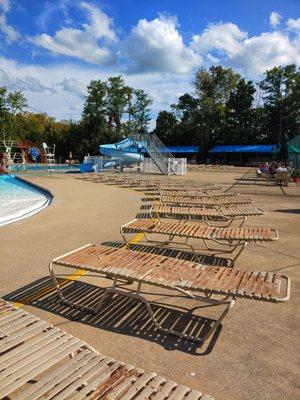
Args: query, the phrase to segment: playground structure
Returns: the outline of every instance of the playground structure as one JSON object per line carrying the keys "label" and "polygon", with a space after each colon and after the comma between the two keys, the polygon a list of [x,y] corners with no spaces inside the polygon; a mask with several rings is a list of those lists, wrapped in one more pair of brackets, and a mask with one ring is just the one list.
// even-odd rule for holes
{"label": "playground structure", "polygon": [[157,172],[165,175],[178,174],[182,175],[186,173],[186,168],[182,167],[183,163],[186,167],[186,159],[175,159],[168,149],[155,134],[142,133],[144,134],[135,134],[117,143],[100,145],[99,147],[100,153],[103,157],[87,157],[81,167],[82,172],[100,171],[106,168],[118,168],[119,166],[121,172],[124,166],[142,165],[143,172],[157,173]]}
{"label": "playground structure", "polygon": [[20,166],[24,171],[31,166],[40,166],[40,167],[44,165],[50,174],[54,171],[55,161],[55,145],[50,147],[45,143],[41,146],[29,140],[23,140],[17,141],[4,139],[0,144],[0,153],[4,154],[5,160],[5,170],[7,166],[11,170],[15,170],[16,167],[19,173],[20,171]]}
{"label": "playground structure", "polygon": [[46,152],[44,148],[29,140],[22,140],[18,141],[8,140],[3,140],[0,144],[0,150],[6,154],[7,164],[10,165],[18,163],[24,164],[37,163],[46,164],[47,160]]}

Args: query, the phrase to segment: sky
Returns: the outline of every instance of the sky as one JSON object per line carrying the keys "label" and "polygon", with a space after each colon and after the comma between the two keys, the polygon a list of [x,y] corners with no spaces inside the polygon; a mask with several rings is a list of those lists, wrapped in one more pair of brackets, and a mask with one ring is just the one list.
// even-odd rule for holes
{"label": "sky", "polygon": [[88,83],[93,79],[105,80],[110,76],[123,75],[127,85],[145,90],[153,100],[152,111],[152,125],[159,110],[168,110],[181,94],[192,91],[192,83],[195,72],[201,67],[208,68],[213,64],[232,68],[247,78],[256,81],[261,79],[264,71],[276,65],[300,64],[300,0],[116,0],[0,0],[0,86],[5,86],[10,90],[21,90],[28,101],[29,110],[35,112],[45,112],[58,120],[69,119],[78,120],[81,115]]}

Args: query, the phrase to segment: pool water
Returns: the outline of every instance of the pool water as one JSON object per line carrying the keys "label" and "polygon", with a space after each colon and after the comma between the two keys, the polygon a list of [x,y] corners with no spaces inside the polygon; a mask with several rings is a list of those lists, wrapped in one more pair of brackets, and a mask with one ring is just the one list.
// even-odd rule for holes
{"label": "pool water", "polygon": [[0,176],[0,226],[17,221],[17,220],[28,217],[40,211],[44,208],[48,206],[51,200],[51,195],[48,193],[12,175]]}

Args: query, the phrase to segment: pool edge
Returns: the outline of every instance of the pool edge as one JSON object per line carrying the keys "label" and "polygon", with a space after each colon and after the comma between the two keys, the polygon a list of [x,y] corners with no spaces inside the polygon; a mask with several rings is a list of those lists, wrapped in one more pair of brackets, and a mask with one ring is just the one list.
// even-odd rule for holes
{"label": "pool edge", "polygon": [[6,176],[13,176],[14,178],[24,182],[28,185],[32,186],[37,189],[45,195],[46,199],[43,205],[33,210],[26,212],[22,215],[5,221],[0,223],[0,227],[8,225],[33,216],[39,213],[45,209],[46,208],[50,206],[54,198],[54,196],[52,192],[48,189],[44,187],[31,182],[25,179],[20,177],[13,174],[9,174]]}

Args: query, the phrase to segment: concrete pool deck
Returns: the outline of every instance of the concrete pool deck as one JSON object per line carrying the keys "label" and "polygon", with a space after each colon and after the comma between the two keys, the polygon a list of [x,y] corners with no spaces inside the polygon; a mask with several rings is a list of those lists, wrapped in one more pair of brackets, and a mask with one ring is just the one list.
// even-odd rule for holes
{"label": "concrete pool deck", "polygon": [[[292,278],[291,300],[283,304],[271,304],[252,301],[239,300],[224,322],[221,331],[214,335],[211,341],[203,346],[165,335],[155,330],[141,307],[134,309],[132,303],[116,298],[112,307],[105,309],[106,315],[93,316],[84,314],[57,303],[55,293],[49,281],[48,262],[53,258],[90,242],[121,241],[119,227],[135,217],[141,205],[139,192],[129,189],[83,181],[75,175],[55,175],[50,176],[25,177],[30,181],[50,190],[55,195],[51,206],[35,216],[0,228],[0,274],[1,280],[0,295],[59,327],[86,341],[102,353],[122,360],[147,370],[153,370],[166,377],[213,395],[217,399],[276,399],[295,399],[299,397],[297,386],[299,379],[299,343],[300,231],[300,187],[292,186],[288,189],[288,196],[283,196],[278,188],[262,186],[239,186],[235,190],[251,195],[256,201],[257,206],[268,210],[265,216],[248,219],[248,225],[271,224],[279,229],[280,241],[264,245],[248,245],[238,261],[237,266],[252,269],[283,272]],[[221,170],[194,172],[187,175],[205,183],[210,182],[228,184],[243,174],[242,170]],[[160,294],[157,305],[158,313],[168,312],[171,305],[193,306],[192,302],[170,298],[168,292],[157,289]],[[108,281],[85,276],[71,282],[70,290],[84,293],[85,288],[95,290],[93,285],[107,285]],[[205,315],[208,307],[199,309],[197,314]],[[65,270],[67,274],[73,274],[72,270]],[[153,286],[148,291],[153,294]]]}

